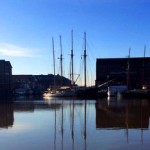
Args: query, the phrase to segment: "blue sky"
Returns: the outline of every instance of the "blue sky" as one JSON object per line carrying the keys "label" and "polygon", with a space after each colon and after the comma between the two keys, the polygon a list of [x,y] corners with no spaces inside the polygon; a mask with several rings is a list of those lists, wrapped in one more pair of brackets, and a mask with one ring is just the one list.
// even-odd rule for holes
{"label": "blue sky", "polygon": [[[95,77],[96,58],[125,57],[127,57],[129,47],[131,47],[131,57],[142,57],[145,43],[147,48],[146,52],[146,56],[150,56],[150,1],[148,0],[52,0],[6,0],[4,1],[0,0],[0,59],[9,60],[13,67],[13,74],[48,74],[53,73],[52,62],[52,45],[51,38],[54,37],[55,43],[55,50],[56,58],[60,56],[59,35],[62,35],[63,54],[64,60],[64,75],[69,78],[69,68],[71,44],[71,31],[73,28],[74,34],[75,72],[82,75],[83,71],[81,56],[83,53],[83,32],[87,33],[87,56],[89,78],[93,78],[90,82],[94,83]],[[56,72],[60,74],[59,64],[59,60],[57,59]]]}

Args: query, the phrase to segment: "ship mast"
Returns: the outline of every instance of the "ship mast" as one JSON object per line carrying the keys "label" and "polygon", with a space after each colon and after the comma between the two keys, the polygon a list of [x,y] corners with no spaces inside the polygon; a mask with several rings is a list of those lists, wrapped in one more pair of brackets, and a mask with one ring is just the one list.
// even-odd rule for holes
{"label": "ship mast", "polygon": [[52,43],[53,55],[53,60],[54,72],[54,88],[56,83],[55,78],[55,58],[54,45],[54,38],[52,36]]}
{"label": "ship mast", "polygon": [[71,85],[74,85],[74,69],[73,56],[74,56],[73,51],[73,29],[71,32],[71,37],[72,41],[71,45],[72,43],[71,54]]}
{"label": "ship mast", "polygon": [[84,88],[86,89],[87,84],[86,81],[86,56],[87,58],[86,51],[86,32],[84,32],[84,56],[83,54],[84,58]]}
{"label": "ship mast", "polygon": [[62,43],[61,34],[60,36],[60,52],[61,52],[60,56],[59,60],[60,58],[60,62],[61,72],[61,76],[63,76],[63,59],[62,55],[63,57],[62,52]]}
{"label": "ship mast", "polygon": [[143,87],[145,80],[144,82],[145,78],[145,60],[146,48],[146,44],[144,47],[144,55],[142,67],[142,85]]}
{"label": "ship mast", "polygon": [[129,48],[129,53],[127,65],[127,87],[129,91],[130,88],[130,54],[131,48]]}
{"label": "ship mast", "polygon": [[[84,87],[86,91],[87,82],[86,84],[86,56],[87,58],[86,51],[86,32],[84,32],[84,56],[83,54],[84,60]],[[85,99],[84,112],[84,145],[85,143],[84,147],[85,145],[84,149],[86,150],[86,136],[87,138],[86,129],[86,101]]]}

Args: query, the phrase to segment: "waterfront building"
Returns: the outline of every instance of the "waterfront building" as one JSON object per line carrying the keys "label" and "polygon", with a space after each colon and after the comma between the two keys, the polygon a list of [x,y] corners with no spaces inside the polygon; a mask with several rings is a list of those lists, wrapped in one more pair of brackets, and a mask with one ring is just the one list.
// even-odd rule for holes
{"label": "waterfront building", "polygon": [[1,60],[0,61],[0,96],[5,96],[11,94],[12,77],[12,67],[10,62],[9,61]]}
{"label": "waterfront building", "polygon": [[[32,91],[35,94],[39,94],[45,90],[49,87],[54,86],[54,75],[50,74],[46,75],[14,75],[12,76],[13,86],[13,91],[15,92],[16,89],[24,89],[28,94],[28,91]],[[61,84],[65,86],[68,85],[70,85],[70,80],[64,77],[59,76],[61,75],[56,75],[55,77],[56,81],[56,85],[59,86],[61,86]]]}
{"label": "waterfront building", "polygon": [[102,58],[97,59],[96,64],[96,86],[100,85],[108,81],[113,81],[113,84],[116,85],[127,85],[129,89],[141,89],[144,84],[146,87],[150,87],[150,57],[137,57],[135,58],[108,58],[100,59]]}

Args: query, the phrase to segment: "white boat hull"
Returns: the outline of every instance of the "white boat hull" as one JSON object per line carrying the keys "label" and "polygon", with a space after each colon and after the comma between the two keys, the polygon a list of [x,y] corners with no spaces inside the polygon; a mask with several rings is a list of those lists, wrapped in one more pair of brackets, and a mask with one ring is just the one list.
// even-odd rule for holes
{"label": "white boat hull", "polygon": [[44,93],[43,96],[44,97],[70,97],[76,95],[73,93],[58,93],[52,94],[48,93]]}
{"label": "white boat hull", "polygon": [[51,93],[53,92],[47,92],[43,94],[43,97],[70,97],[75,96],[75,91],[71,90],[66,90],[68,91],[58,91]]}

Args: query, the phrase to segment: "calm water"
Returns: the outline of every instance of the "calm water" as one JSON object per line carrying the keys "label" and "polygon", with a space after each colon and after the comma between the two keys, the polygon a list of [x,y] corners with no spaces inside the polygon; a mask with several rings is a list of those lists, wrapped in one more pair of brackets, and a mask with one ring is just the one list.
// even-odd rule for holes
{"label": "calm water", "polygon": [[81,150],[100,150],[121,150],[134,149],[139,150],[143,149],[145,150],[149,149],[150,145],[150,132],[149,127],[150,105],[150,100],[142,99],[144,100],[128,99],[130,100],[112,99],[85,100],[67,99],[60,99],[42,100],[40,99],[36,100],[26,99],[22,98],[15,101],[15,102],[7,104],[0,104],[0,149],[5,150]]}

